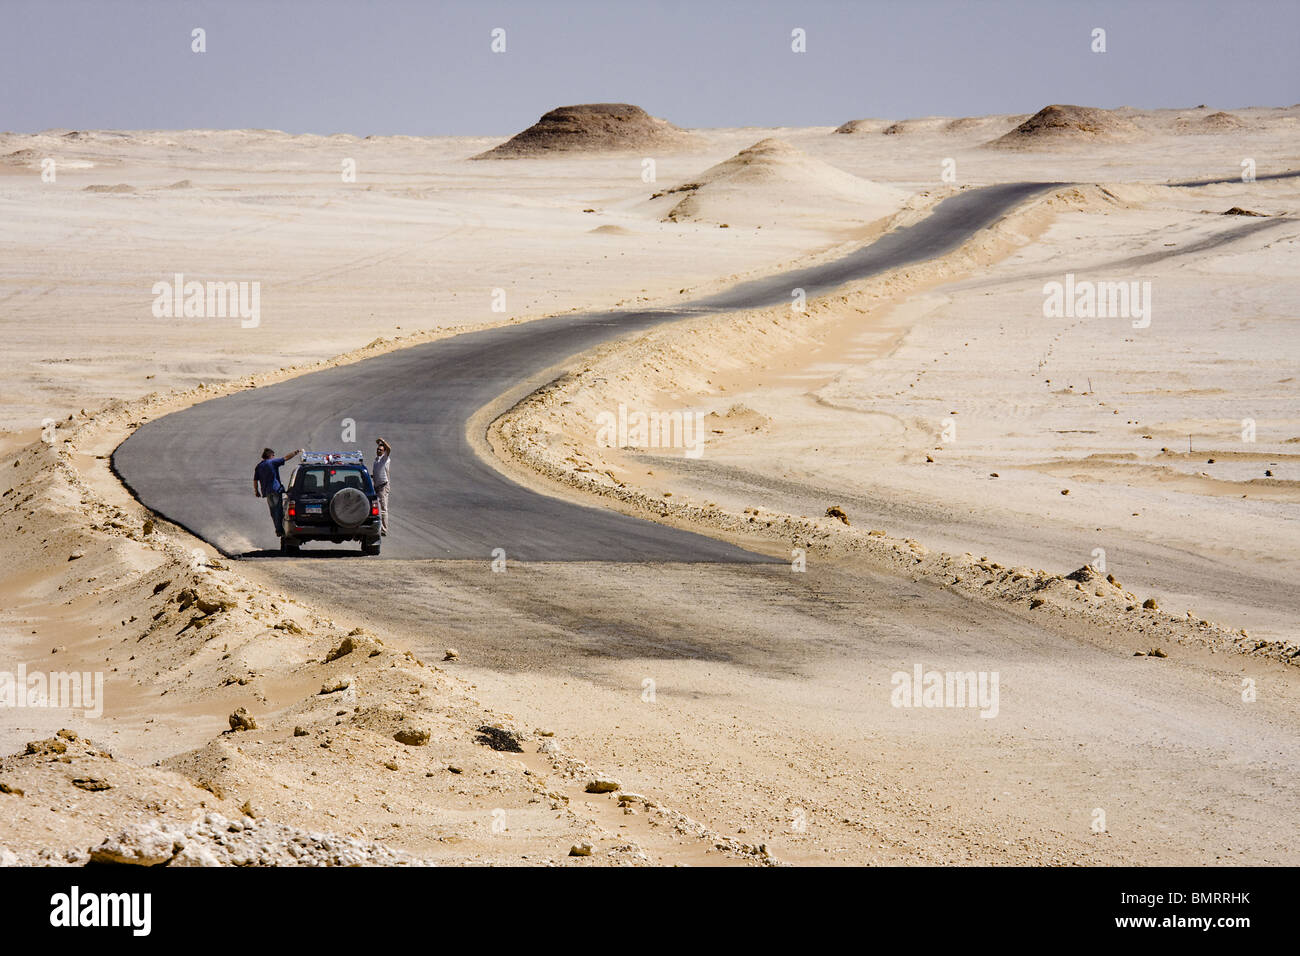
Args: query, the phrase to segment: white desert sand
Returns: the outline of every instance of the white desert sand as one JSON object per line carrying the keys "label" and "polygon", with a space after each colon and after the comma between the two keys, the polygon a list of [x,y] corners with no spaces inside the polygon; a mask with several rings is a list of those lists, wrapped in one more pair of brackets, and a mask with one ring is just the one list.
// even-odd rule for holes
{"label": "white desert sand", "polygon": [[[656,663],[690,698],[671,718],[625,715],[631,739],[608,726],[623,704],[601,681],[638,681],[647,664],[632,646],[590,681],[541,665],[464,668],[471,681],[420,662],[449,620],[490,605],[461,569],[387,569],[408,608],[395,636],[331,610],[318,582],[298,581],[304,600],[280,592],[298,572],[224,567],[182,530],[151,522],[109,473],[104,458],[136,422],[225,391],[292,374],[280,370],[568,309],[682,300],[738,279],[831,255],[967,185],[1027,179],[1109,184],[1062,188],[944,261],[847,289],[794,316],[789,309],[692,320],[583,357],[570,379],[501,422],[494,438],[527,480],[652,516],[806,551],[853,582],[858,573],[943,588],[955,619],[984,604],[1036,631],[1044,655],[1091,661],[1076,648],[1100,641],[1123,657],[1159,646],[1174,657],[1160,685],[1191,696],[1204,674],[1250,674],[1274,689],[1261,711],[1280,724],[1294,714],[1295,603],[1298,404],[1293,373],[1297,186],[1264,180],[1175,191],[1159,183],[1300,168],[1300,109],[1113,111],[1141,140],[1031,138],[1014,151],[987,147],[1025,117],[930,119],[835,136],[831,128],[693,131],[688,148],[658,154],[658,183],[644,183],[636,152],[470,163],[489,140],[294,136],[268,131],[0,133],[5,346],[1,395],[4,485],[0,642],[32,669],[106,669],[113,680],[104,719],[78,722],[56,711],[23,710],[4,735],[8,757],[0,763],[0,842],[25,862],[77,862],[133,822],[182,832],[205,812],[259,821],[245,859],[275,861],[307,830],[346,837],[343,859],[382,861],[387,847],[414,860],[559,862],[573,843],[593,838],[598,862],[763,862],[773,833],[786,859],[1068,862],[1142,860],[1213,862],[1206,810],[1234,797],[1230,774],[1164,762],[1078,711],[1061,734],[1097,735],[1130,761],[1132,815],[1155,813],[1163,794],[1186,812],[1173,827],[1142,830],[1127,848],[1057,831],[1088,758],[1056,751],[1045,728],[1012,742],[1031,764],[1064,767],[1012,810],[986,803],[980,761],[952,761],[951,740],[984,754],[982,738],[954,726],[950,740],[914,738],[889,711],[869,711],[871,754],[844,715],[861,703],[860,651],[837,647],[831,675],[772,649],[780,675],[701,655]],[[594,413],[619,403],[707,410],[710,436],[704,459],[594,448]],[[1152,324],[1044,317],[1042,286],[1065,275],[1152,282]],[[179,272],[196,279],[261,281],[263,321],[155,319],[151,286]],[[1291,834],[1269,802],[1226,823],[1244,860],[1284,861]],[[574,614],[617,619],[618,605],[580,569],[536,569],[537,591],[574,600]],[[566,751],[659,788],[659,808],[584,795],[589,769]],[[873,821],[781,835],[798,764],[798,797],[823,821],[872,806]],[[941,633],[942,616],[902,602],[890,632]],[[694,208],[666,223],[661,188],[704,180]],[[474,738],[493,723],[522,732],[524,756],[496,752]],[[1214,751],[1217,712],[1204,703],[1188,746]],[[807,608],[828,642],[849,640],[829,608]],[[1038,703],[1079,693],[1041,668]],[[535,641],[529,621],[496,607],[497,628]],[[721,601],[713,619],[720,637],[749,612]],[[1102,547],[1114,576],[1065,574],[1093,560]],[[227,717],[242,705],[258,728],[234,732]],[[1133,689],[1114,693],[1117,713],[1140,707]],[[1261,776],[1249,801],[1280,799]],[[690,569],[674,572],[686,590],[708,579]],[[428,730],[428,744],[400,744],[395,734]],[[491,312],[495,288],[507,290],[508,311]],[[358,625],[349,654],[325,660]],[[1016,787],[1002,750],[998,784]],[[41,182],[45,158],[56,159],[57,181]],[[915,792],[917,775],[948,788]],[[1270,218],[1221,216],[1235,206]]]}

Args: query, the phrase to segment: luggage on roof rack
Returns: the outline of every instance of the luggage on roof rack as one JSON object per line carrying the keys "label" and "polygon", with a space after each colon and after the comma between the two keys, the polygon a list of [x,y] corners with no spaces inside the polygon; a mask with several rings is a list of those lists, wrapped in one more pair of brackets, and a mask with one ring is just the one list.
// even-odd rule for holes
{"label": "luggage on roof rack", "polygon": [[363,456],[360,451],[348,452],[314,452],[304,451],[303,456],[303,464],[316,465],[345,464],[363,464]]}

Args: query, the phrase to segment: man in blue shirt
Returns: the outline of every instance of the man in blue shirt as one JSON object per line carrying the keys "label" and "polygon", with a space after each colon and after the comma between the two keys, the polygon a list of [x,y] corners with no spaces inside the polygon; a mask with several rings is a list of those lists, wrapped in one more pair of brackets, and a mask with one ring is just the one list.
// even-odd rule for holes
{"label": "man in blue shirt", "polygon": [[283,499],[284,489],[279,476],[279,468],[300,454],[301,448],[284,457],[277,458],[272,448],[264,448],[261,461],[256,465],[253,479],[255,496],[266,498],[271,516],[278,536],[284,537],[283,516]]}

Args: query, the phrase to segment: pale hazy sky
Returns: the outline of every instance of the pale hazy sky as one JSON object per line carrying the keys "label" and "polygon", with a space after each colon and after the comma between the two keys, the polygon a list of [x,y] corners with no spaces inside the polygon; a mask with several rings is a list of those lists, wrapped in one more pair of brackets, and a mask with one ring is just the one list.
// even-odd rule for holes
{"label": "pale hazy sky", "polygon": [[[554,106],[588,102],[631,102],[683,126],[835,125],[852,118],[1031,112],[1053,101],[1103,107],[1278,106],[1300,102],[1300,3],[1295,0],[1124,0],[1117,2],[962,0],[746,0],[513,0],[261,0],[0,0],[0,129],[28,132],[61,127],[86,129],[275,128],[299,133],[510,135]],[[207,53],[191,53],[191,29],[205,28]],[[791,29],[807,31],[807,53],[791,53]],[[1107,30],[1107,53],[1090,52],[1094,27]],[[506,29],[506,53],[490,52],[490,31]]]}

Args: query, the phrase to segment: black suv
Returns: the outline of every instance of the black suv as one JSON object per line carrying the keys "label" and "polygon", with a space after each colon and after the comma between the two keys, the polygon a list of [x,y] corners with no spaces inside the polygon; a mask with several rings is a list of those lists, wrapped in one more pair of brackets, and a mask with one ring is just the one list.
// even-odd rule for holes
{"label": "black suv", "polygon": [[284,535],[281,539],[281,553],[296,554],[305,540],[319,540],[335,542],[360,541],[362,554],[380,554],[381,529],[377,496],[369,473],[362,460],[361,453],[328,453],[304,452],[302,463],[293,471],[285,496]]}

